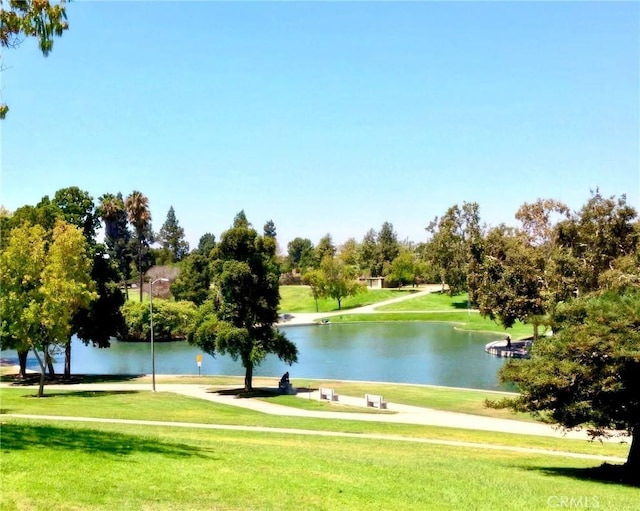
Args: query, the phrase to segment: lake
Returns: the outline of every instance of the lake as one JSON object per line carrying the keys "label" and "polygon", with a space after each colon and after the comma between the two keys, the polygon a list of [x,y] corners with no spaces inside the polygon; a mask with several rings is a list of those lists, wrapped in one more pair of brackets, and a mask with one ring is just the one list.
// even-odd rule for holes
{"label": "lake", "polygon": [[[353,323],[286,327],[282,329],[299,350],[299,362],[290,367],[271,355],[253,372],[257,376],[280,376],[288,370],[294,383],[296,378],[336,379],[426,384],[496,390],[506,390],[508,386],[498,385],[496,374],[505,361],[484,353],[484,344],[502,337],[498,334],[458,331],[449,323],[419,322],[378,322],[374,323]],[[87,346],[75,339],[72,343],[72,372],[80,374],[147,374],[151,372],[150,344],[113,341],[110,349],[100,349]],[[226,356],[213,357],[184,342],[155,343],[156,374],[199,374],[195,355],[202,354],[201,374],[245,375],[241,363]],[[59,372],[63,371],[63,354],[56,357],[55,369]],[[37,369],[36,358],[31,354],[28,367]],[[3,351],[2,358],[15,358],[15,352]]]}

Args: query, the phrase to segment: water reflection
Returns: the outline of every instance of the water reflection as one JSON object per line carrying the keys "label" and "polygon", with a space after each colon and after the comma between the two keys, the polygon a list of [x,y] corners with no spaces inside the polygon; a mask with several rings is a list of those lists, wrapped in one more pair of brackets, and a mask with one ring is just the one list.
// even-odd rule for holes
{"label": "water reflection", "polygon": [[[503,360],[486,354],[483,350],[484,344],[496,339],[496,335],[456,331],[451,323],[401,322],[382,323],[332,324],[327,325],[289,327],[284,329],[288,337],[299,347],[299,362],[290,368],[274,356],[270,356],[253,372],[257,376],[279,376],[289,369],[293,380],[297,377],[414,383],[488,389],[506,388],[498,385],[496,374]],[[142,374],[151,372],[150,348],[148,343],[129,343],[114,341],[109,349],[101,349],[85,346],[75,338],[72,344],[72,368],[74,373],[95,374]],[[183,342],[155,344],[157,374],[199,374],[195,356],[202,351]],[[242,365],[227,356],[212,357],[203,353],[202,374],[244,375]],[[60,355],[55,365],[57,371],[62,371],[63,359]],[[3,352],[3,358],[15,356],[12,352]]]}

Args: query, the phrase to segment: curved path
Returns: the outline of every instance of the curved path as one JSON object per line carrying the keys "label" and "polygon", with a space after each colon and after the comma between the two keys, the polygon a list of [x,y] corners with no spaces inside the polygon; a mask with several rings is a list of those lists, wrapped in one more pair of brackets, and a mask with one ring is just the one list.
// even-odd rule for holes
{"label": "curved path", "polygon": [[315,313],[290,313],[291,318],[278,324],[282,326],[293,325],[306,325],[313,324],[320,319],[347,314],[378,313],[384,311],[376,311],[377,308],[383,306],[411,299],[437,291],[441,290],[441,285],[437,284],[432,284],[421,287],[416,293],[411,293],[395,298],[355,308],[344,310]]}

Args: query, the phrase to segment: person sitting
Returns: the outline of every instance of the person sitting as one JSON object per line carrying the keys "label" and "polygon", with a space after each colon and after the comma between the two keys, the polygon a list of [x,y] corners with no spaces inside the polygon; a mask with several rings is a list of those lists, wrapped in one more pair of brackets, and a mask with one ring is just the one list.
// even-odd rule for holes
{"label": "person sitting", "polygon": [[279,384],[279,388],[282,390],[288,391],[290,387],[289,373],[287,371],[282,377],[280,380]]}

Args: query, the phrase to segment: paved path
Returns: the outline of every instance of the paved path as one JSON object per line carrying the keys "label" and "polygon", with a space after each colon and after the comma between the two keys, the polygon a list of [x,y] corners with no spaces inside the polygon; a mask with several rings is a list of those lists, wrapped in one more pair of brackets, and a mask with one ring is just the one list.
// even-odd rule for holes
{"label": "paved path", "polygon": [[[156,387],[158,391],[167,392],[243,408],[273,415],[316,418],[320,419],[347,420],[435,426],[506,433],[587,440],[589,435],[584,431],[576,431],[564,432],[545,424],[506,419],[493,418],[392,403],[387,403],[387,410],[395,413],[372,413],[329,411],[315,411],[285,406],[254,398],[240,398],[211,391],[208,386],[196,384],[168,384],[158,383]],[[45,390],[88,391],[143,391],[150,390],[149,385],[129,383],[94,383],[92,384],[58,385],[47,385]],[[364,398],[339,396],[339,402],[330,404],[336,408],[342,405],[365,408]],[[318,400],[318,390],[310,393],[300,392],[296,395],[301,399]],[[614,442],[621,442],[620,436],[608,440]],[[1,383],[1,387],[10,387],[9,383]]]}
{"label": "paved path", "polygon": [[348,314],[378,313],[383,312],[393,312],[391,311],[381,311],[375,310],[379,307],[411,299],[437,291],[441,290],[441,285],[437,284],[435,285],[431,284],[420,288],[420,290],[414,293],[407,293],[399,297],[356,308],[345,310],[316,313],[292,313],[290,319],[278,323],[282,326],[305,325],[313,324],[320,319],[341,315]]}

